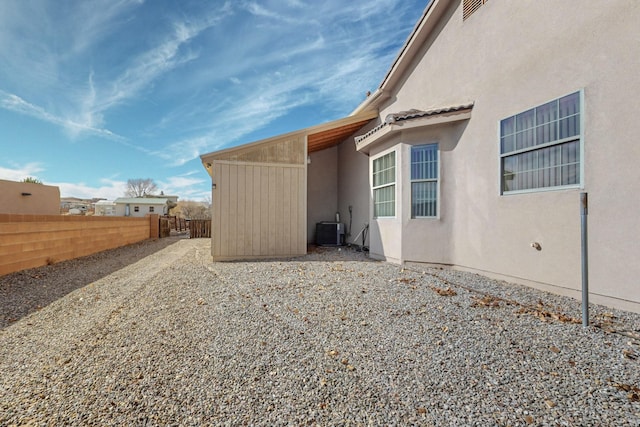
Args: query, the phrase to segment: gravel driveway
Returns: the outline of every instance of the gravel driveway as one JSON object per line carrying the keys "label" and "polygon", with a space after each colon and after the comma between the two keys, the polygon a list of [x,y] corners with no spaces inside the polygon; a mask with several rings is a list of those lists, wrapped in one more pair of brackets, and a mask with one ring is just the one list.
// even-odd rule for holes
{"label": "gravel driveway", "polygon": [[[640,426],[640,315],[593,306],[593,328],[580,326],[580,302],[471,274],[418,267],[406,268],[370,260],[353,250],[319,249],[302,258],[285,261],[211,263],[208,239],[177,239],[145,243],[107,252],[84,263],[78,260],[0,277],[0,291],[14,290],[13,304],[28,302],[30,289],[43,286],[66,289],[52,302],[28,315],[14,309],[0,333],[0,425],[438,425],[497,425]],[[136,261],[113,269],[114,257]],[[7,313],[10,299],[3,296],[0,309]]]}

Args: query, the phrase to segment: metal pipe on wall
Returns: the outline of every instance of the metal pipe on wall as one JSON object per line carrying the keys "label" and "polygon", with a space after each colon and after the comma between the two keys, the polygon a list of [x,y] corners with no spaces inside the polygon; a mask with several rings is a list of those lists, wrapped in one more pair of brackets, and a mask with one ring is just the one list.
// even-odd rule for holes
{"label": "metal pipe on wall", "polygon": [[582,285],[582,323],[583,327],[589,326],[589,313],[588,280],[588,230],[587,226],[588,202],[587,193],[583,191],[580,195],[581,235],[581,263]]}

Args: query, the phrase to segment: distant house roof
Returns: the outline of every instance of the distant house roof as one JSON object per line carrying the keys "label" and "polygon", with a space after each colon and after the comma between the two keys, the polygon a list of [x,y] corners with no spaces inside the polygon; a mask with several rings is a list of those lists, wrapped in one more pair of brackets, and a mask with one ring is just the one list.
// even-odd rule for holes
{"label": "distant house roof", "polygon": [[143,197],[150,198],[165,198],[169,200],[176,201],[180,197],[177,195],[170,195],[162,194],[162,193],[158,195],[146,195]]}
{"label": "distant house roof", "polygon": [[145,205],[163,205],[167,203],[168,199],[166,198],[145,198],[142,197],[138,198],[118,198],[113,201],[113,203],[118,204],[124,204]]}

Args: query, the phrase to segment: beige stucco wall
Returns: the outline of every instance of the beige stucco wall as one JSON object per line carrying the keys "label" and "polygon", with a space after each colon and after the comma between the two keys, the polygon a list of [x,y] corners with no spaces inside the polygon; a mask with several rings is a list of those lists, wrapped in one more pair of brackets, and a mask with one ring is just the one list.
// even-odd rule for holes
{"label": "beige stucco wall", "polygon": [[[13,214],[27,214],[50,215],[56,215],[60,214],[60,194],[59,187],[40,184],[0,180],[0,213]],[[22,195],[22,193],[28,193],[31,195]]]}
{"label": "beige stucco wall", "polygon": [[[369,157],[356,151],[353,136],[341,143],[338,147],[338,210],[347,228],[346,243],[362,245],[362,235],[358,236],[365,226],[370,223],[369,213],[371,201],[371,195],[369,188],[368,172],[369,168]],[[367,132],[373,125],[370,125],[359,132]],[[368,232],[366,236],[365,245],[369,245]],[[350,220],[349,206],[351,206],[351,213],[352,217]],[[348,228],[351,222],[351,229]]]}
{"label": "beige stucco wall", "polygon": [[[327,149],[311,153],[309,155],[311,162],[307,166],[307,239],[308,243],[315,243],[316,223],[324,221],[335,221],[335,215],[338,210],[338,174],[337,170],[338,166],[338,151],[337,147],[332,147]],[[341,217],[341,222],[344,222],[344,217]]]}
{"label": "beige stucco wall", "polygon": [[[446,263],[576,296],[580,288],[580,239],[579,192],[589,192],[590,286],[593,301],[640,311],[640,263],[636,262],[640,254],[640,197],[636,197],[640,188],[640,145],[636,142],[640,127],[631,107],[640,94],[640,25],[640,3],[622,0],[608,2],[575,0],[545,1],[489,2],[463,23],[460,2],[451,2],[438,34],[433,34],[410,74],[393,91],[391,101],[381,109],[380,116],[413,108],[424,109],[475,101],[471,119],[463,126],[400,133],[396,138],[400,171],[407,173],[408,144],[438,141],[441,145],[441,217],[437,220],[410,220],[408,177],[400,176],[397,219],[372,220],[371,252],[392,260]],[[580,89],[584,89],[584,188],[500,196],[498,128],[499,120]],[[373,158],[390,147],[382,145],[371,152]],[[542,244],[541,252],[531,248],[532,241]],[[401,245],[397,247],[398,234],[402,234]]]}

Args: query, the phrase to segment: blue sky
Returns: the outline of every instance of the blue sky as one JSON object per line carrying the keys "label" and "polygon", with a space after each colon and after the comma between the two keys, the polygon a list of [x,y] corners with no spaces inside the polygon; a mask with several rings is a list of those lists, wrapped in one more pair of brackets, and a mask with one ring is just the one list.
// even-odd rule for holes
{"label": "blue sky", "polygon": [[384,0],[257,0],[253,1],[155,0],[1,0],[0,11],[0,178],[18,181],[30,176],[60,187],[62,197],[99,198],[113,199],[122,196],[129,178],[152,178],[164,193],[178,195],[181,199],[204,200],[210,196],[210,179],[200,161],[199,155],[344,117],[364,100],[366,91],[375,91],[428,1]]}

